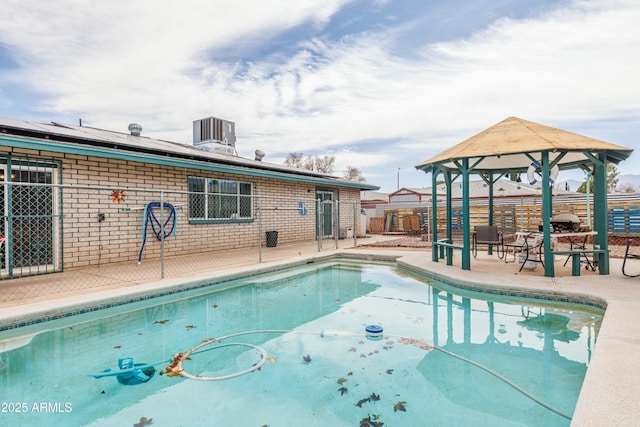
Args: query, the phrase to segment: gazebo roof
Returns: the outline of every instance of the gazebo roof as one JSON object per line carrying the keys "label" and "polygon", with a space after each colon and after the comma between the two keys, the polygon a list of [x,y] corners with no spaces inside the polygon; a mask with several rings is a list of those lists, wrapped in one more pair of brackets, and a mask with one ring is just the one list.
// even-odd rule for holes
{"label": "gazebo roof", "polygon": [[549,158],[553,165],[558,157],[557,166],[561,169],[572,169],[591,162],[586,154],[606,153],[607,161],[616,164],[632,155],[632,149],[514,117],[510,117],[439,154],[417,165],[415,168],[429,172],[434,165],[440,165],[448,169],[456,169],[455,161],[466,158],[474,165],[474,172],[494,171],[511,172],[525,172],[536,157],[536,153],[546,151],[550,153]]}

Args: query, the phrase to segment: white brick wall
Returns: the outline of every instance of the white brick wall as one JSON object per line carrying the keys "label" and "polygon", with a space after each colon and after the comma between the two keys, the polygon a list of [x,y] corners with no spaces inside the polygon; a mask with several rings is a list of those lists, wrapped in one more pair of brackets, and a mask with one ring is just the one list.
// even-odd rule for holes
{"label": "white brick wall", "polygon": [[[187,176],[195,176],[253,182],[254,194],[261,197],[261,217],[258,211],[258,201],[254,202],[254,222],[203,224],[190,224],[187,217],[187,194],[164,193],[164,201],[177,206],[178,222],[176,236],[167,237],[165,244],[165,256],[185,255],[246,247],[257,247],[260,237],[265,245],[265,231],[278,230],[278,245],[294,242],[315,241],[316,232],[315,185],[306,183],[196,170],[126,161],[97,158],[69,154],[43,153],[21,149],[10,151],[7,147],[0,147],[0,152],[34,158],[57,159],[62,162],[63,201],[62,206],[64,238],[64,269],[114,262],[136,261],[142,240],[142,208],[151,201],[160,201],[160,192],[137,191],[141,189],[187,192]],[[144,254],[145,261],[160,257],[160,245],[149,229]],[[359,202],[359,189],[335,188],[340,202]],[[340,211],[340,227],[353,227],[353,208],[351,204]],[[111,190],[124,188],[127,195],[124,203],[119,204],[112,201]],[[108,190],[72,188],[66,186],[107,186]],[[297,209],[300,201],[306,203],[307,215],[301,215]],[[98,213],[105,214],[105,221],[98,222]],[[128,212],[121,208],[132,208]]]}

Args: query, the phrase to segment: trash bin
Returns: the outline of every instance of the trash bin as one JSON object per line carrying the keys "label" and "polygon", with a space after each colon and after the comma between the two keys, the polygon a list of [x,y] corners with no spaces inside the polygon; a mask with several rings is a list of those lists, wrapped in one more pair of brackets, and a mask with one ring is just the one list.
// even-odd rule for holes
{"label": "trash bin", "polygon": [[537,263],[535,260],[527,259],[527,255],[525,254],[519,254],[519,265],[524,269],[529,270],[533,270],[537,268]]}
{"label": "trash bin", "polygon": [[277,245],[278,235],[278,231],[267,231],[266,234],[266,246],[269,247],[276,247]]}

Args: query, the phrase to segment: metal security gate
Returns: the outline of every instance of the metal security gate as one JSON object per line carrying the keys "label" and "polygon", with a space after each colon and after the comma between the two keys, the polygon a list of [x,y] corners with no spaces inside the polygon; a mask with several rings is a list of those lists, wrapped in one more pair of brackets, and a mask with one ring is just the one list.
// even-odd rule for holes
{"label": "metal security gate", "polygon": [[334,229],[336,221],[335,207],[329,207],[333,206],[334,198],[334,192],[330,190],[317,190],[316,195],[318,206],[318,236],[319,240],[332,238],[336,233]]}
{"label": "metal security gate", "polygon": [[44,164],[32,161],[18,161],[14,160],[0,166],[0,206],[2,206],[2,221],[0,221],[0,276],[11,277],[55,271],[58,267],[57,238],[58,237],[56,191],[54,185],[56,180],[55,169],[51,164]]}
{"label": "metal security gate", "polygon": [[319,199],[317,201],[318,207],[317,211],[318,233],[318,249],[321,250],[323,246],[323,241],[326,239],[332,239],[335,241],[334,246],[337,248],[338,227],[337,202],[330,199],[323,200]]}

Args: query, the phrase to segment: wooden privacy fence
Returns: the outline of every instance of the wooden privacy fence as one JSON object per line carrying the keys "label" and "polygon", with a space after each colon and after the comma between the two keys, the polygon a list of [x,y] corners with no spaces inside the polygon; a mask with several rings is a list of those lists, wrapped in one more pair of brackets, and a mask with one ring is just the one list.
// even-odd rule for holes
{"label": "wooden privacy fence", "polygon": [[[424,233],[429,233],[431,226],[431,207],[419,206],[421,207],[407,207],[384,210],[384,217],[371,218],[369,232],[374,234],[388,232],[405,232],[409,234]],[[504,232],[513,232],[523,230],[537,230],[542,223],[541,203],[528,204],[521,203],[504,203],[493,206],[493,224],[497,226]],[[608,215],[609,233],[620,236],[640,236],[640,203],[619,202],[609,203]],[[552,206],[552,216],[564,213],[575,214],[580,220],[580,226],[584,229],[591,229],[593,222],[593,205],[589,206],[585,203],[557,203]],[[488,205],[470,206],[470,224],[472,228],[477,225],[489,225],[489,210]],[[456,233],[461,232],[465,226],[463,222],[463,213],[461,207],[453,207],[451,213],[452,231]],[[446,228],[447,213],[445,206],[439,206],[437,211],[438,225],[438,232],[442,233]]]}

